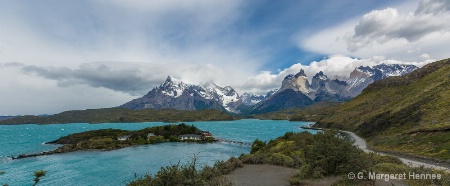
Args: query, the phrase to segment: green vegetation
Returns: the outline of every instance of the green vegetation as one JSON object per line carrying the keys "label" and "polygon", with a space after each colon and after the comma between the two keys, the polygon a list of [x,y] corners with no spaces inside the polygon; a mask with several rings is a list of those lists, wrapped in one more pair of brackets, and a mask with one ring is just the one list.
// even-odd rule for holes
{"label": "green vegetation", "polygon": [[398,159],[385,156],[380,156],[373,154],[365,154],[363,151],[352,145],[351,141],[347,140],[346,133],[339,133],[336,131],[327,131],[324,133],[319,133],[315,135],[308,132],[297,133],[288,132],[283,136],[271,141],[261,148],[262,143],[257,139],[252,146],[252,153],[247,155],[243,155],[239,158],[245,163],[250,164],[268,164],[279,165],[289,167],[300,168],[302,174],[296,175],[301,178],[321,178],[325,176],[338,175],[356,171],[367,170],[372,166],[380,162],[401,163]]}
{"label": "green vegetation", "polygon": [[22,116],[10,119],[0,121],[0,124],[49,124],[72,123],[107,123],[130,122],[150,122],[154,121],[169,122],[206,121],[231,120],[239,119],[237,117],[229,115],[221,111],[217,110],[186,111],[170,109],[154,110],[132,110],[121,108],[105,108],[103,109],[94,109],[82,110],[68,111],[53,115],[47,116]]}
{"label": "green vegetation", "polygon": [[[399,77],[392,77],[375,82],[368,86],[361,94],[350,101],[337,106],[319,110],[324,113],[323,117],[315,118],[317,127],[343,129],[354,131],[368,140],[368,145],[375,150],[387,151],[395,153],[400,153],[415,156],[421,156],[446,161],[450,159],[450,118],[448,112],[450,109],[450,59],[447,59],[429,64],[405,76]],[[302,120],[306,118],[300,113],[293,117],[293,120]]]}
{"label": "green vegetation", "polygon": [[[394,174],[414,172],[416,174],[438,174],[442,177],[439,179],[424,179],[420,180],[412,179],[402,180],[411,185],[448,185],[450,182],[450,177],[449,173],[441,171],[428,169],[422,167],[414,168],[403,165],[399,159],[394,157],[378,155],[373,153],[365,153],[353,145],[346,133],[341,133],[333,130],[330,130],[314,135],[308,132],[296,133],[289,132],[278,138],[267,143],[259,140],[255,140],[252,146],[251,154],[243,154],[238,158],[232,158],[225,162],[221,161],[217,162],[213,167],[206,166],[201,169],[197,169],[196,158],[184,166],[179,164],[163,167],[154,175],[145,175],[129,183],[130,186],[141,185],[233,185],[223,176],[244,164],[271,164],[294,168],[298,169],[298,173],[291,177],[289,181],[293,185],[301,185],[306,184],[315,180],[327,177],[338,177],[333,181],[333,185],[372,185],[377,181],[368,177],[369,172],[374,172],[388,174]],[[361,179],[349,179],[347,175],[351,172],[357,173],[362,172],[365,177]]]}
{"label": "green vegetation", "polygon": [[219,161],[215,163],[212,167],[208,166],[205,166],[200,170],[197,169],[197,165],[196,163],[197,159],[195,156],[192,161],[185,165],[180,165],[179,163],[175,165],[170,165],[162,168],[154,176],[150,175],[146,175],[131,182],[127,186],[142,186],[165,185],[176,186],[181,185],[204,186],[215,186],[219,185],[224,186],[230,186],[233,184],[222,175],[228,174],[232,171],[238,167],[242,167],[243,163],[237,158],[232,158],[226,161]]}
{"label": "green vegetation", "polygon": [[[269,142],[267,144],[258,140],[253,143],[251,154],[243,155],[239,158],[246,164],[270,164],[296,168],[300,171],[290,179],[291,184],[296,185],[301,185],[308,182],[305,180],[316,179],[332,176],[342,176],[342,178],[333,185],[366,185],[375,182],[367,177],[368,172],[393,173],[413,172],[417,174],[438,174],[443,175],[441,179],[416,180],[412,179],[405,180],[407,183],[413,185],[448,185],[450,182],[450,175],[446,172],[422,168],[414,168],[403,165],[401,161],[395,157],[378,155],[373,153],[365,153],[353,145],[346,133],[342,133],[330,130],[325,132],[314,135],[307,132],[297,133],[288,132],[283,136]],[[362,171],[367,178],[361,179],[348,179],[347,174],[351,172],[357,173]]]}

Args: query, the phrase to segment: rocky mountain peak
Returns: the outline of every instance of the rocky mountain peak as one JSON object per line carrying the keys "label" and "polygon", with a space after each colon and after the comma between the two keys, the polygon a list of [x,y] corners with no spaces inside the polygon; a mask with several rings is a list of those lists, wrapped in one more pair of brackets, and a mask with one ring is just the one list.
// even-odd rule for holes
{"label": "rocky mountain peak", "polygon": [[284,79],[285,80],[289,80],[294,78],[294,75],[292,74],[287,75]]}
{"label": "rocky mountain peak", "polygon": [[358,68],[355,68],[350,74],[350,79],[357,78],[369,78],[370,76],[370,75],[364,72]]}
{"label": "rocky mountain peak", "polygon": [[173,80],[174,79],[170,76],[168,76],[165,81],[162,85],[165,86],[172,85],[173,83],[172,79]]}
{"label": "rocky mountain peak", "polygon": [[282,86],[280,90],[278,91],[282,91],[287,89],[291,89],[295,91],[299,91],[305,94],[307,94],[309,91],[309,87],[310,85],[306,75],[303,69],[301,69],[300,72],[299,72],[295,75],[290,74],[286,76],[282,82]]}
{"label": "rocky mountain peak", "polygon": [[167,87],[165,88],[176,87],[180,87],[185,85],[186,84],[181,81],[176,79],[171,76],[168,76],[163,84],[161,84],[161,87]]}
{"label": "rocky mountain peak", "polygon": [[310,88],[314,90],[316,90],[320,87],[322,87],[326,85],[329,81],[328,77],[321,71],[319,72],[313,77]]}
{"label": "rocky mountain peak", "polygon": [[297,78],[301,76],[307,77],[303,69],[299,69],[301,70],[293,77]]}
{"label": "rocky mountain peak", "polygon": [[314,76],[312,77],[315,79],[326,80],[329,78],[325,75],[324,74],[321,70],[320,72],[319,72]]}
{"label": "rocky mountain peak", "polygon": [[166,79],[166,82],[172,82],[173,77],[169,75]]}

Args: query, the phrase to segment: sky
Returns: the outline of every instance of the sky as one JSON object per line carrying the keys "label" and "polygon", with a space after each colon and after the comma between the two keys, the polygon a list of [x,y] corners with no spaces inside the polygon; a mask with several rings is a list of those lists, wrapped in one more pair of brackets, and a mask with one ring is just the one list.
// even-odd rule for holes
{"label": "sky", "polygon": [[231,86],[240,93],[248,92],[263,94],[280,87],[282,79],[289,74],[294,74],[302,68],[310,78],[320,70],[330,77],[337,76],[344,78],[358,66],[369,66],[384,63],[401,63],[421,66],[440,59],[449,58],[450,28],[450,0],[351,0],[329,1],[305,0],[292,1],[250,0],[166,0],[162,1],[142,0],[65,0],[0,0],[0,115],[53,114],[68,110],[114,107],[141,96],[164,81],[169,75],[181,80],[198,83],[212,81],[222,86]]}

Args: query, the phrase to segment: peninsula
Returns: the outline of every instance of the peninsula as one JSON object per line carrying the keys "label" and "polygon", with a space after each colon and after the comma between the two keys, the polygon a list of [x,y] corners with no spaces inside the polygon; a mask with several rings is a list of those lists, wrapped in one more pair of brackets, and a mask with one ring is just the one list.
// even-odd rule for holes
{"label": "peninsula", "polygon": [[192,125],[187,125],[183,123],[177,125],[173,124],[146,128],[140,130],[132,131],[117,129],[102,129],[83,132],[71,134],[50,142],[46,144],[58,144],[63,145],[52,151],[47,151],[34,154],[22,154],[12,159],[16,159],[61,153],[86,150],[97,150],[108,151],[132,146],[168,142],[178,142],[182,141],[197,142],[211,142],[215,141],[211,133],[199,129]]}

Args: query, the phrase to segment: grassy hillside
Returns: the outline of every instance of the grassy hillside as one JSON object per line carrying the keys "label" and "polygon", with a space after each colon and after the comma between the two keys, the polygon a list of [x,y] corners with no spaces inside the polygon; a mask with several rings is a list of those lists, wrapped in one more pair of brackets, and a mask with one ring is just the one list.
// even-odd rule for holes
{"label": "grassy hillside", "polygon": [[84,110],[66,111],[58,114],[47,116],[22,116],[11,119],[0,121],[0,124],[43,124],[66,123],[99,123],[122,122],[149,122],[154,121],[171,122],[194,121],[203,121],[226,120],[233,120],[237,118],[220,111],[216,110],[186,111],[169,109],[157,110],[132,110],[120,108],[105,108],[103,109],[92,109]]}
{"label": "grassy hillside", "polygon": [[317,102],[311,105],[301,108],[294,108],[278,111],[265,113],[246,116],[246,117],[251,118],[263,119],[268,120],[280,120],[303,121],[316,121],[322,118],[328,113],[330,113],[333,109],[339,105],[345,102],[325,101],[321,102]]}
{"label": "grassy hillside", "polygon": [[447,160],[450,159],[450,121],[450,58],[429,64],[405,76],[388,78],[383,80],[378,81],[368,86],[359,96],[348,102],[336,107],[328,112],[325,116],[318,120],[317,127],[326,127],[346,129],[355,131],[368,139],[372,148],[379,150],[413,154]]}

